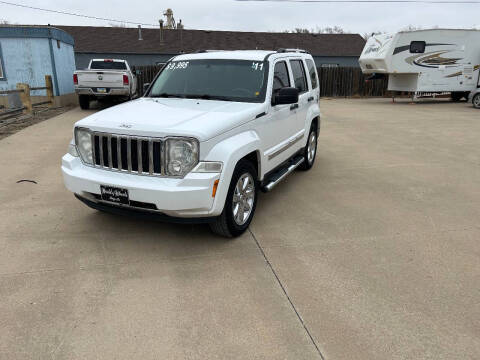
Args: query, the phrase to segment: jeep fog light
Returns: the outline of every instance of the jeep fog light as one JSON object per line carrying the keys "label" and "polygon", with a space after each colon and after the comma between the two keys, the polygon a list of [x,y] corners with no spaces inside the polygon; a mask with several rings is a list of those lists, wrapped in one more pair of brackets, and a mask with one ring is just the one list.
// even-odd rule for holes
{"label": "jeep fog light", "polygon": [[220,162],[200,162],[192,171],[192,172],[197,173],[221,173],[223,164]]}
{"label": "jeep fog light", "polygon": [[87,129],[79,128],[75,128],[75,142],[79,153],[83,161],[88,164],[93,164],[92,138],[91,133]]}
{"label": "jeep fog light", "polygon": [[189,172],[197,165],[199,156],[199,145],[197,139],[187,138],[170,138],[166,140],[166,169],[167,175],[174,176],[184,176]]}

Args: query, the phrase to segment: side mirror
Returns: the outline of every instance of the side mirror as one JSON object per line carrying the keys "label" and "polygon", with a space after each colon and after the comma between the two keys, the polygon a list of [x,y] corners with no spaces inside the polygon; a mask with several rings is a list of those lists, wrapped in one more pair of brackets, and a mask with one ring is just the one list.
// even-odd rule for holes
{"label": "side mirror", "polygon": [[150,83],[144,83],[143,86],[143,93],[145,94],[150,86]]}
{"label": "side mirror", "polygon": [[291,87],[284,87],[279,90],[274,96],[272,100],[272,105],[293,104],[298,102],[299,94],[299,93],[298,89]]}

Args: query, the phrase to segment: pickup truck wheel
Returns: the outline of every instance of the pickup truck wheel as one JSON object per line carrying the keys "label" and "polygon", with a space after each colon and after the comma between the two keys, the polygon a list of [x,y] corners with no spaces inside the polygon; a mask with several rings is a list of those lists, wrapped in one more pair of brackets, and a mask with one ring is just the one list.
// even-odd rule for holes
{"label": "pickup truck wheel", "polygon": [[309,134],[306,146],[304,152],[303,157],[304,155],[305,160],[299,167],[300,170],[308,171],[313,165],[315,160],[317,149],[317,130],[316,130],[314,125],[312,125]]}
{"label": "pickup truck wheel", "polygon": [[480,109],[480,93],[478,94],[477,94],[473,97],[472,102],[474,107],[478,109]]}
{"label": "pickup truck wheel", "polygon": [[90,103],[90,99],[88,95],[79,95],[79,102],[80,108],[84,110],[88,110],[89,108]]}
{"label": "pickup truck wheel", "polygon": [[235,237],[241,235],[249,226],[255,212],[258,193],[257,173],[255,167],[247,160],[241,160],[237,165],[233,173],[223,212],[210,226],[214,233],[227,237]]}

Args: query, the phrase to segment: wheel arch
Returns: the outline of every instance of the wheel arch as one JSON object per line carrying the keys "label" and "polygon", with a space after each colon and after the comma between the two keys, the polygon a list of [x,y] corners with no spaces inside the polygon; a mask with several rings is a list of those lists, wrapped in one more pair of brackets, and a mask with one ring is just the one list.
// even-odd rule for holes
{"label": "wheel arch", "polygon": [[317,133],[318,134],[320,130],[320,125],[321,121],[320,119],[320,115],[318,115],[313,118],[312,118],[310,122],[310,125],[309,130],[311,126],[315,124]]}

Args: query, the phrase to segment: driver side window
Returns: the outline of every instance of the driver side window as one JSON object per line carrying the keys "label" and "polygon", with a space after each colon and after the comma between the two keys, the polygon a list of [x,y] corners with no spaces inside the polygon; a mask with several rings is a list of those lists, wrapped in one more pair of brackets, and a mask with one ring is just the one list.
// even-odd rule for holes
{"label": "driver side window", "polygon": [[290,87],[290,80],[287,65],[285,61],[281,61],[276,63],[274,68],[273,83],[273,95],[274,95],[282,88],[286,87]]}

